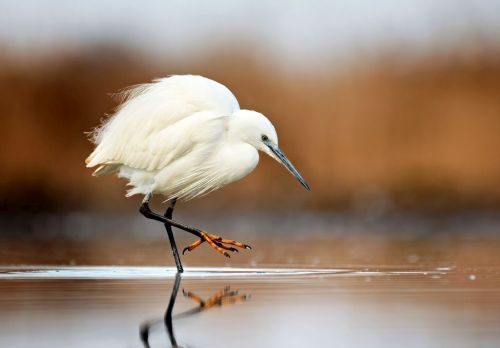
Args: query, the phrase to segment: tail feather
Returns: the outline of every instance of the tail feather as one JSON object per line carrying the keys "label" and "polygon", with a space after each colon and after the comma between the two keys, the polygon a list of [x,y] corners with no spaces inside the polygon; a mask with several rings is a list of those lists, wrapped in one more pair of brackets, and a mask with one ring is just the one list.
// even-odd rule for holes
{"label": "tail feather", "polygon": [[100,176],[116,172],[122,164],[120,163],[112,162],[109,162],[102,164],[94,171],[92,175],[97,177]]}

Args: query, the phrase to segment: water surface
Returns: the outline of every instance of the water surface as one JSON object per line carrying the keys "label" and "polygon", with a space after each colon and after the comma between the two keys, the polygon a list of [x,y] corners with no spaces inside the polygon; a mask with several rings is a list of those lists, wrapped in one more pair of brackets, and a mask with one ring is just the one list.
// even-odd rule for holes
{"label": "water surface", "polygon": [[[36,223],[32,234],[0,227],[0,347],[168,347],[175,344],[185,347],[500,347],[500,219],[473,218],[427,218],[379,220],[310,215],[285,218],[204,219],[193,224],[252,245],[252,251],[243,250],[228,260],[204,245],[182,257],[187,272],[177,279],[163,227],[142,219],[102,221],[95,217],[68,217],[64,229],[48,221]],[[182,248],[194,241],[189,235],[176,231],[177,243]],[[66,220],[56,216],[57,223]],[[170,304],[171,315],[165,315]]]}
{"label": "water surface", "polygon": [[0,312],[4,320],[0,330],[0,347],[145,347],[145,327],[150,347],[170,347],[172,337],[179,346],[192,347],[368,347],[495,347],[500,341],[500,271],[494,268],[464,271],[443,267],[424,269],[252,269],[198,268],[188,269],[179,281],[177,294],[172,313],[172,336],[168,335],[164,317],[175,283],[175,273],[172,268],[160,267],[39,267],[4,267],[0,274]]}

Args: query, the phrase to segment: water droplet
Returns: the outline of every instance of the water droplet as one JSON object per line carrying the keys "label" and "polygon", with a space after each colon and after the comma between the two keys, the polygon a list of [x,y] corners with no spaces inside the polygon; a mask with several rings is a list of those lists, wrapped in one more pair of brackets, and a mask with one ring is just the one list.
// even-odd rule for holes
{"label": "water droplet", "polygon": [[452,269],[449,267],[439,267],[435,269],[438,271],[448,271]]}

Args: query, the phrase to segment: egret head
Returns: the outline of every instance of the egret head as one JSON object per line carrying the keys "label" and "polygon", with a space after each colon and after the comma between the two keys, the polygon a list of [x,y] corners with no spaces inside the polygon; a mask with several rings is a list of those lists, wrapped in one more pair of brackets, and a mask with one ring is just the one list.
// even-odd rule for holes
{"label": "egret head", "polygon": [[278,139],[276,131],[271,122],[262,114],[254,111],[246,110],[240,110],[235,113],[234,118],[236,126],[235,135],[241,140],[251,145],[258,150],[267,154],[283,165],[292,175],[294,175],[304,188],[310,190],[309,185],[295,167],[288,159],[278,146]]}

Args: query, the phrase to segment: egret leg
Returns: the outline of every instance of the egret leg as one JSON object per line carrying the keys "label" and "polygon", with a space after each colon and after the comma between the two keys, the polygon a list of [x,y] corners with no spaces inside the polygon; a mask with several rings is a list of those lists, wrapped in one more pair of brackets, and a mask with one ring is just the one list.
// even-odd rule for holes
{"label": "egret leg", "polygon": [[[166,223],[164,225],[166,229],[171,246],[172,251],[174,259],[175,259],[176,267],[178,272],[181,273],[183,272],[183,269],[178,250],[176,244],[171,225]],[[164,217],[168,219],[172,219],[174,208],[176,203],[176,199],[174,197],[174,199],[170,201],[170,205],[167,209],[164,215]]]}
{"label": "egret leg", "polygon": [[[192,245],[184,250],[192,250],[199,245],[206,241],[210,246],[223,255],[227,257],[231,256],[224,250],[235,251],[236,249],[223,244],[230,244],[247,249],[251,249],[251,247],[245,244],[229,240],[225,240],[218,236],[206,233],[205,231],[192,227],[186,225],[173,220],[165,216],[160,215],[152,211],[149,206],[151,195],[149,194],[144,199],[139,210],[144,217],[161,222],[166,225],[173,226],[192,234],[200,238],[200,241],[196,242]],[[196,243],[196,247],[192,246]]]}
{"label": "egret leg", "polygon": [[139,210],[144,217],[155,220],[178,228],[183,230],[196,236],[201,237],[202,231],[196,228],[191,227],[175,221],[170,218],[160,215],[152,211],[149,206],[149,200],[150,196],[146,196],[141,205]]}

